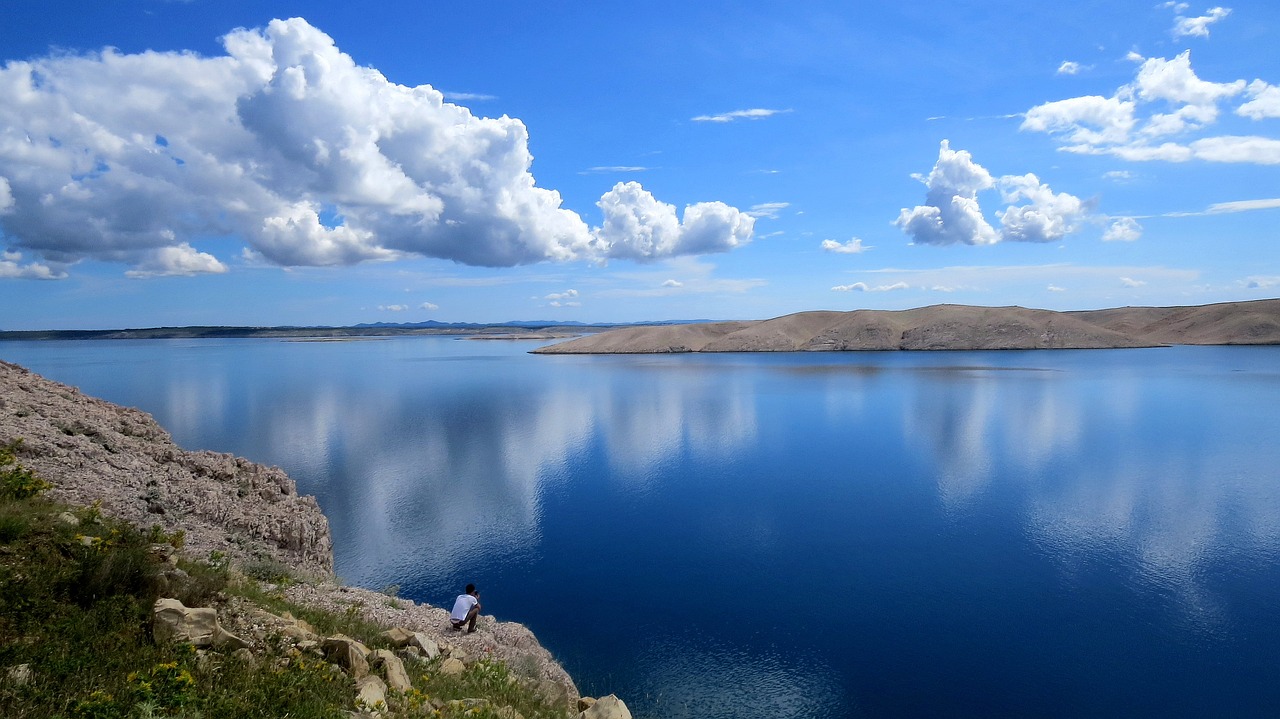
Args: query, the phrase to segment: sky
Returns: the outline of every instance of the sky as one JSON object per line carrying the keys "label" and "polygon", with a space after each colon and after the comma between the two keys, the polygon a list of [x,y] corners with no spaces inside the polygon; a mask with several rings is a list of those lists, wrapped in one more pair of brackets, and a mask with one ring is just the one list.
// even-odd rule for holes
{"label": "sky", "polygon": [[1175,2],[653,2],[649,3],[121,1],[7,0],[0,19],[0,330],[202,325],[346,325],[369,322],[640,321],[683,319],[760,319],[808,310],[903,309],[943,303],[1073,310],[1132,305],[1186,305],[1280,297],[1280,3],[1257,1],[1221,6]]}

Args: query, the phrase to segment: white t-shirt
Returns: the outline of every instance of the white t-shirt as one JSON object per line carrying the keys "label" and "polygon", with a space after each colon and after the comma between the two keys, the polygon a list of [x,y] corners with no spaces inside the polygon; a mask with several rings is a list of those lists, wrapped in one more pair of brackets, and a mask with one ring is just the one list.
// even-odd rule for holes
{"label": "white t-shirt", "polygon": [[451,614],[452,621],[461,621],[466,619],[471,608],[478,604],[478,598],[469,594],[463,594],[458,596]]}

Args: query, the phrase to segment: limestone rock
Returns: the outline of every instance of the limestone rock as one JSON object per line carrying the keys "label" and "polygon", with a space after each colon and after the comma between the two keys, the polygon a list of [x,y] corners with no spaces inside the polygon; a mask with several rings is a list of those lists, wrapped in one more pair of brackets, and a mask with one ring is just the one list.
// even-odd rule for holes
{"label": "limestone rock", "polygon": [[434,659],[441,654],[439,646],[436,642],[420,632],[414,632],[408,641],[408,646],[416,648],[429,660]]}
{"label": "limestone rock", "polygon": [[441,665],[439,670],[442,675],[451,676],[459,675],[465,671],[465,666],[462,661],[453,657],[448,657]]}
{"label": "limestone rock", "polygon": [[503,706],[497,710],[498,719],[524,719],[523,715],[511,706]]}
{"label": "limestone rock", "polygon": [[357,680],[361,680],[369,674],[369,665],[367,659],[369,652],[368,648],[356,640],[341,634],[324,638],[322,645],[326,658],[346,671],[348,675]]}
{"label": "limestone rock", "polygon": [[184,530],[186,548],[193,556],[205,556],[214,549],[242,561],[264,555],[309,574],[332,575],[332,543],[328,523],[314,499],[297,495],[295,483],[280,469],[256,464],[228,454],[184,451],[148,414],[84,395],[75,388],[53,382],[16,365],[0,362],[0,401],[12,402],[16,411],[0,413],[0,444],[21,436],[24,441],[19,453],[21,463],[55,486],[49,492],[50,499],[82,507],[101,499],[101,511],[144,528],[159,523],[164,531]]}
{"label": "limestone rock", "polygon": [[386,694],[387,686],[380,678],[374,675],[368,675],[358,680],[356,686],[357,693],[356,704],[360,707],[375,712],[386,708]]}
{"label": "limestone rock", "polygon": [[385,675],[387,684],[392,690],[404,692],[413,687],[401,659],[389,650],[383,649],[376,649],[370,655],[370,665],[376,669],[381,668]]}
{"label": "limestone rock", "polygon": [[217,622],[216,610],[209,608],[187,608],[178,599],[162,598],[157,600],[153,607],[153,635],[157,641],[166,641],[185,642],[199,648],[212,646],[215,641],[215,635],[220,628]]}
{"label": "limestone rock", "polygon": [[589,707],[578,715],[578,719],[632,719],[632,715],[622,700],[612,694],[600,698]]}
{"label": "limestone rock", "polygon": [[583,712],[591,708],[597,701],[594,697],[580,697],[577,703],[578,712]]}
{"label": "limestone rock", "polygon": [[385,631],[381,635],[389,641],[394,646],[398,648],[408,644],[414,633],[406,629],[399,627],[395,627]]}

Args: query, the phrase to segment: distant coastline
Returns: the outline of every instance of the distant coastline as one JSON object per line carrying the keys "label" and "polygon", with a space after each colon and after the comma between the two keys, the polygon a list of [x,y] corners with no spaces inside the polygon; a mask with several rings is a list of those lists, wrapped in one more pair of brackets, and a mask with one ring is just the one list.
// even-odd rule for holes
{"label": "distant coastline", "polygon": [[1280,299],[1261,300],[1182,307],[1136,307],[1064,312],[1013,307],[983,307],[959,305],[939,305],[900,311],[867,310],[803,312],[767,320],[620,328],[536,349],[536,354],[634,354],[657,353],[930,350],[1079,349],[1131,348],[1176,345],[1280,345]]}

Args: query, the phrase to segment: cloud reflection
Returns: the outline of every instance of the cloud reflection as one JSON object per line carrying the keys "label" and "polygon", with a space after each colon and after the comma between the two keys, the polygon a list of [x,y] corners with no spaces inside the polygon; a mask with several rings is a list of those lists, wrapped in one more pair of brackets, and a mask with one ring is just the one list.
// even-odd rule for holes
{"label": "cloud reflection", "polygon": [[[939,498],[946,509],[963,515],[998,500],[988,492],[1015,492],[1029,536],[1059,562],[1068,577],[1099,561],[1119,561],[1138,588],[1170,592],[1195,626],[1213,626],[1223,608],[1206,584],[1205,569],[1237,552],[1275,556],[1280,544],[1280,484],[1249,468],[1280,465],[1280,454],[1257,427],[1224,428],[1209,410],[1168,403],[1169,387],[1137,378],[1105,384],[1116,391],[1090,392],[1089,382],[1065,372],[1013,373],[967,369],[950,372],[928,372],[916,383],[903,420],[906,435],[935,462]],[[1188,426],[1165,430],[1174,409]],[[1240,391],[1229,383],[1219,382],[1212,391]]]}

